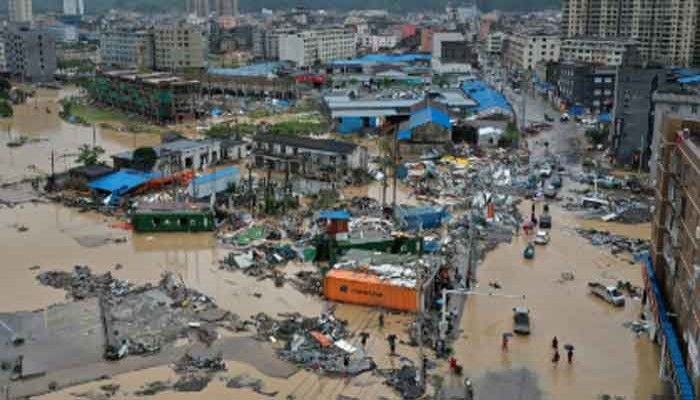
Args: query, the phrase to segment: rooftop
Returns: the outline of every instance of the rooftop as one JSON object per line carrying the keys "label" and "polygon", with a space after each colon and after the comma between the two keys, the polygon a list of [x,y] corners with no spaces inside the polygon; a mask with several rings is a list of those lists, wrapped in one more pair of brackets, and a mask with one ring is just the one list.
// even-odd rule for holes
{"label": "rooftop", "polygon": [[251,77],[255,77],[266,76],[275,74],[281,68],[285,67],[288,64],[284,62],[267,62],[258,64],[250,65],[237,68],[209,68],[206,72],[210,75],[228,76]]}
{"label": "rooftop", "polygon": [[353,152],[359,146],[352,143],[334,140],[316,139],[292,135],[282,134],[260,133],[255,136],[254,141],[258,142],[278,144],[306,149],[310,149],[335,153],[339,153],[348,154]]}

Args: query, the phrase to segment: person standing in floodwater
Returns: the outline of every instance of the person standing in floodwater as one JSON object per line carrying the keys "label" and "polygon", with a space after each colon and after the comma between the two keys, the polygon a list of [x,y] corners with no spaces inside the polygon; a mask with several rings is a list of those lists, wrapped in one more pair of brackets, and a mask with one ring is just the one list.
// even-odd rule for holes
{"label": "person standing in floodwater", "polygon": [[567,351],[567,355],[568,363],[571,364],[572,364],[573,360],[573,347],[569,347]]}
{"label": "person standing in floodwater", "polygon": [[390,349],[390,353],[391,355],[395,355],[396,346],[396,342],[397,336],[394,334],[390,334],[387,338],[387,340],[389,344]]}
{"label": "person standing in floodwater", "polygon": [[368,332],[362,332],[360,333],[361,341],[361,345],[364,347],[366,347],[367,341],[370,335]]}
{"label": "person standing in floodwater", "polygon": [[378,319],[379,323],[379,327],[382,328],[384,327],[384,314],[382,313],[381,312]]}
{"label": "person standing in floodwater", "polygon": [[554,349],[558,349],[558,340],[556,336],[552,339],[552,348]]}
{"label": "person standing in floodwater", "polygon": [[560,359],[560,354],[558,350],[555,350],[555,351],[554,355],[552,359],[552,364],[553,362],[555,366],[559,364],[558,363]]}
{"label": "person standing in floodwater", "polygon": [[504,352],[508,351],[508,337],[507,335],[503,335],[502,338],[502,351],[504,351]]}

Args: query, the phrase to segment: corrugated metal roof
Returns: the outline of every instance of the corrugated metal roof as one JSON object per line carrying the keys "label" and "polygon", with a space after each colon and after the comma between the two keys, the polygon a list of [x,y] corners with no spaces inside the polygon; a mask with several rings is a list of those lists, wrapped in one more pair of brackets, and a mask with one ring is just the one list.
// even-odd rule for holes
{"label": "corrugated metal roof", "polygon": [[418,110],[411,114],[409,121],[401,127],[398,136],[398,140],[410,140],[412,136],[412,130],[427,123],[431,122],[439,125],[447,129],[451,129],[452,127],[449,116],[445,111],[429,105]]}
{"label": "corrugated metal roof", "polygon": [[512,112],[513,110],[511,106],[503,95],[483,82],[479,81],[470,81],[463,84],[462,88],[466,95],[475,100],[478,104],[475,109],[476,112],[480,112],[495,108],[499,108],[508,112]]}
{"label": "corrugated metal roof", "polygon": [[365,117],[377,117],[394,116],[399,114],[395,109],[376,109],[374,110],[344,110],[332,111],[331,116],[334,118],[342,118]]}
{"label": "corrugated metal roof", "polygon": [[411,54],[397,55],[375,54],[371,54],[363,57],[347,60],[335,60],[329,64],[338,66],[347,65],[354,65],[376,63],[412,63],[420,61],[430,61],[433,56],[426,54]]}
{"label": "corrugated metal roof", "polygon": [[144,184],[152,179],[158,178],[162,176],[161,174],[144,172],[132,170],[124,169],[96,180],[90,183],[89,187],[94,190],[98,190],[111,193],[121,189],[129,191]]}
{"label": "corrugated metal roof", "polygon": [[315,139],[291,135],[282,134],[260,133],[254,137],[254,141],[259,142],[278,144],[289,146],[297,147],[301,149],[309,149],[344,154],[351,154],[359,145],[347,142],[333,140]]}
{"label": "corrugated metal roof", "polygon": [[700,82],[700,75],[692,75],[690,76],[684,77],[678,80],[679,83],[684,84],[692,83],[696,83]]}
{"label": "corrugated metal roof", "polygon": [[228,167],[210,174],[203,175],[194,179],[193,182],[196,184],[203,184],[227,177],[240,175],[240,171],[239,168],[233,167]]}
{"label": "corrugated metal roof", "polygon": [[278,62],[266,62],[268,63],[263,63],[245,66],[237,68],[209,68],[207,73],[211,75],[230,76],[246,76],[250,77],[261,76],[266,76],[275,73],[280,67],[284,66],[284,63]]}

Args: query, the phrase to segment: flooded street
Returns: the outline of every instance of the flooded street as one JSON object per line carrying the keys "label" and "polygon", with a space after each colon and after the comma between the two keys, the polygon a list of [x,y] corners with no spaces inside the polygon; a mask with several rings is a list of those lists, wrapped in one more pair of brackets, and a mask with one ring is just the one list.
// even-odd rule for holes
{"label": "flooded street", "polygon": [[[479,267],[477,292],[488,293],[490,281],[503,287],[497,293],[524,298],[473,295],[467,299],[461,324],[462,332],[454,344],[455,355],[474,382],[478,399],[596,399],[599,393],[645,400],[664,392],[658,375],[659,361],[658,348],[622,325],[639,318],[641,301],[627,297],[625,308],[614,308],[589,294],[587,282],[642,284],[641,266],[611,255],[607,249],[593,246],[575,234],[574,227],[603,229],[628,236],[649,239],[650,224],[634,226],[582,220],[552,204],[553,226],[550,245],[537,247],[534,260],[523,260],[522,251],[531,237],[520,236],[490,253]],[[212,297],[220,307],[238,314],[244,319],[261,312],[271,315],[295,311],[313,317],[330,305],[299,292],[288,284],[279,289],[271,279],[264,280],[219,268],[219,261],[229,252],[219,247],[213,234],[137,234],[118,228],[118,220],[53,204],[38,203],[0,209],[0,240],[3,244],[4,279],[0,280],[0,312],[40,309],[65,300],[65,292],[39,285],[35,276],[49,270],[70,270],[76,265],[88,265],[97,273],[110,271],[115,277],[139,284],[157,281],[165,270],[181,276],[186,285]],[[8,181],[50,170],[50,153],[68,154],[81,144],[92,142],[92,129],[65,123],[58,118],[57,91],[40,91],[36,109],[33,101],[16,108],[14,120],[0,122],[3,134],[0,140],[0,178]],[[369,373],[350,379],[324,377],[302,369],[287,379],[265,376],[249,362],[227,360],[227,377],[243,374],[262,380],[265,392],[275,392],[274,399],[335,399],[340,394],[361,399],[398,398],[379,376]],[[367,350],[380,369],[399,367],[399,357],[390,357],[386,336],[393,333],[399,336],[398,354],[417,361],[419,349],[402,344],[407,340],[406,329],[414,317],[409,314],[387,314],[385,327],[378,326],[379,309],[339,304],[335,316],[348,321],[350,331],[370,333]],[[129,399],[147,382],[176,379],[171,367],[165,366],[115,376],[110,380],[123,388],[112,398]],[[247,389],[230,389],[217,377],[204,391],[197,393],[163,392],[148,398],[163,399],[237,398],[241,400],[271,398]],[[98,129],[97,142],[109,153],[159,142],[156,135],[119,133]],[[514,337],[507,352],[501,350],[501,334],[513,331],[512,307],[525,306],[531,310],[532,334]],[[99,393],[100,381],[58,391],[41,397],[46,400],[73,399],[84,393]],[[575,348],[574,363],[568,366],[563,349],[560,365],[552,364],[551,339],[557,335],[561,346],[571,343]],[[344,197],[367,196],[382,200],[382,182],[374,181],[365,187],[344,189]],[[12,149],[4,145],[18,134],[47,140]],[[578,134],[560,124],[546,139],[571,141]],[[461,384],[441,362],[433,373],[443,377],[447,385]],[[418,204],[410,189],[403,185],[397,190],[399,203]],[[59,172],[73,165],[70,156],[56,162]],[[530,201],[523,201],[520,212],[529,215]],[[386,192],[387,203],[393,202],[391,182]],[[563,272],[575,275],[573,280],[562,279]],[[356,336],[351,340],[356,346],[360,339]]]}

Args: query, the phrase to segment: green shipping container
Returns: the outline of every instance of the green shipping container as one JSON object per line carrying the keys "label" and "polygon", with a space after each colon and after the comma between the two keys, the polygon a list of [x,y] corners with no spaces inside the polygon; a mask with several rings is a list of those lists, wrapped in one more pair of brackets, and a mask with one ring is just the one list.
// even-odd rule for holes
{"label": "green shipping container", "polygon": [[147,210],[145,211],[136,211],[131,218],[131,223],[135,232],[200,232],[213,231],[215,228],[214,213],[210,211],[200,210]]}

